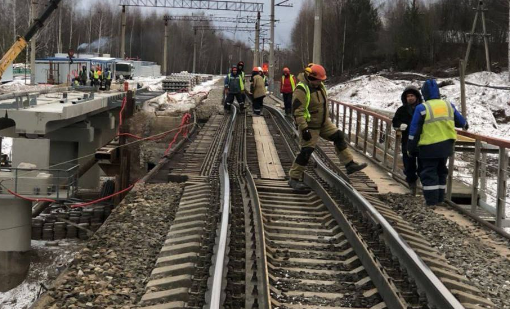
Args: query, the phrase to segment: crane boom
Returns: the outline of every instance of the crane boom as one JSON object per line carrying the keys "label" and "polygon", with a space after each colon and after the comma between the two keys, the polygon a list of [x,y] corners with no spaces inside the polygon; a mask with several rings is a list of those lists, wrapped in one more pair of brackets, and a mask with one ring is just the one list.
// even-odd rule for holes
{"label": "crane boom", "polygon": [[38,30],[44,26],[44,23],[49,17],[58,7],[58,5],[62,0],[50,0],[50,3],[47,8],[39,18],[35,20],[29,29],[24,37],[19,36],[16,41],[13,45],[2,58],[0,61],[0,79],[8,67],[16,58],[26,47],[28,42],[38,31]]}

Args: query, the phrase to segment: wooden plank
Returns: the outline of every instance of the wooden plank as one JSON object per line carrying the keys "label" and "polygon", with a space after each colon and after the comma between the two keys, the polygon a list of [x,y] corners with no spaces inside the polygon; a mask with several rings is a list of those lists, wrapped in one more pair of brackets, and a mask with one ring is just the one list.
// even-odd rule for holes
{"label": "wooden plank", "polygon": [[264,118],[262,117],[254,117],[253,122],[254,138],[255,138],[261,178],[281,180],[285,178],[285,173],[282,166],[271,135]]}

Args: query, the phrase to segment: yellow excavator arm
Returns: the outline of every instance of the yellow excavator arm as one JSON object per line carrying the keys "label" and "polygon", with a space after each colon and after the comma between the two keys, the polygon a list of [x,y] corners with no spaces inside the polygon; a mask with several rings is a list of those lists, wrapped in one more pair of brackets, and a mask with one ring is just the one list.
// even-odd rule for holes
{"label": "yellow excavator arm", "polygon": [[14,44],[7,52],[2,58],[0,61],[0,81],[3,74],[7,69],[9,66],[24,49],[26,48],[27,44],[26,40],[22,37],[18,37],[17,41]]}

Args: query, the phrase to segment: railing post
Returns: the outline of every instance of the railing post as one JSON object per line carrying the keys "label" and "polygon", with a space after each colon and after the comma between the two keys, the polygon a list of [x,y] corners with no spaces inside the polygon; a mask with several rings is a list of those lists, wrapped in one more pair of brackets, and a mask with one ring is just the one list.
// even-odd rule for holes
{"label": "railing post", "polygon": [[369,115],[367,114],[365,114],[365,125],[364,140],[363,149],[363,153],[366,154],[367,150],[368,136],[369,136],[368,132],[369,122]]}
{"label": "railing post", "polygon": [[377,118],[374,119],[373,130],[373,151],[372,149],[374,159],[377,159],[377,151],[378,133],[378,123],[379,119]]}
{"label": "railing post", "polygon": [[18,170],[16,167],[15,172],[15,181],[14,192],[17,193],[19,192],[17,192],[18,182]]}
{"label": "railing post", "polygon": [[402,134],[400,130],[396,130],[396,134],[394,147],[393,162],[392,172],[394,175],[397,171],[398,165],[398,160],[400,147],[401,137]]}
{"label": "railing post", "polygon": [[481,159],[480,178],[480,198],[484,201],[486,201],[487,180],[486,178],[487,172],[487,153],[482,151]]}
{"label": "railing post", "polygon": [[347,106],[345,105],[343,105],[343,131],[345,135],[346,129],[346,122]]}
{"label": "railing post", "polygon": [[506,204],[507,175],[508,159],[508,153],[506,148],[500,146],[499,153],[498,175],[497,184],[497,190],[496,213],[496,227],[502,227],[502,223],[506,216],[505,212]]}
{"label": "railing post", "polygon": [[[385,141],[384,151],[383,162],[383,166],[387,166],[387,159],[389,147],[389,136],[391,133],[391,126],[387,123],[386,122],[385,136],[386,134]],[[382,121],[381,122],[382,124]]]}
{"label": "railing post", "polygon": [[361,121],[361,115],[358,110],[357,112],[356,110],[356,128],[355,133],[356,131],[355,140],[355,145],[356,149],[358,147],[360,131]]}
{"label": "railing post", "polygon": [[339,124],[339,116],[340,104],[338,103],[334,104],[336,105],[336,125],[338,128]]}
{"label": "railing post", "polygon": [[349,119],[348,138],[349,143],[351,143],[351,135],[352,121],[353,116],[352,118],[353,111],[352,108],[349,108]]}
{"label": "railing post", "polygon": [[480,163],[481,145],[481,141],[477,139],[475,142],[474,166],[473,175],[472,189],[471,196],[471,212],[476,215],[478,203],[478,187],[479,175]]}
{"label": "railing post", "polygon": [[[446,195],[446,199],[451,201],[452,197],[453,183],[453,173],[455,157],[455,150],[452,155],[452,156],[449,157],[448,168],[447,190]],[[454,150],[455,148],[455,144],[453,148]]]}
{"label": "railing post", "polygon": [[57,201],[59,199],[60,183],[60,171],[58,168],[57,173],[57,184],[56,197]]}

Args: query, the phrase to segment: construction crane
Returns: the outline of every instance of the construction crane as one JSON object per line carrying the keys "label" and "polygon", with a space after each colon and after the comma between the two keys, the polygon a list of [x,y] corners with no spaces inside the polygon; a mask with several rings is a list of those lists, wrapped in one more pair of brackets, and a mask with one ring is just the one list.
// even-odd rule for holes
{"label": "construction crane", "polygon": [[27,47],[28,43],[31,39],[44,25],[44,23],[57,8],[61,0],[51,0],[47,8],[39,18],[34,20],[34,22],[24,36],[18,36],[17,40],[13,45],[2,58],[0,61],[0,79],[5,71],[9,66],[23,50]]}

